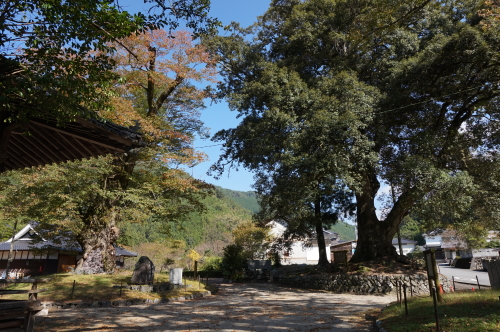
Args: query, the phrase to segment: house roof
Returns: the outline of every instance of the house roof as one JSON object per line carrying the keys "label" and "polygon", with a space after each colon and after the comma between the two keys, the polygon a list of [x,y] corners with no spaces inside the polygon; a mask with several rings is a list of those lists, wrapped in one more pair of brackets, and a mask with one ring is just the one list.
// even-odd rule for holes
{"label": "house roof", "polygon": [[336,244],[332,244],[331,243],[330,248],[332,248],[345,245],[351,243],[355,243],[358,241],[356,240],[351,240],[353,241],[348,241],[340,242]]}
{"label": "house roof", "polygon": [[[404,244],[417,244],[418,242],[419,241],[410,240],[405,238],[401,238],[401,242],[402,246]],[[398,245],[399,243],[397,238],[395,238],[392,240],[392,244],[394,245]]]}
{"label": "house roof", "polygon": [[[15,238],[13,250],[19,251],[23,250],[44,249],[44,250],[49,249],[57,251],[65,251],[82,252],[82,249],[72,244],[64,243],[60,244],[56,244],[48,240],[44,240],[40,242],[34,241],[29,235],[31,232],[36,233],[31,224],[28,224],[15,235],[14,240]],[[114,244],[116,256],[134,257],[138,256],[138,254],[118,246]],[[4,242],[0,242],[0,251],[6,251],[10,250],[11,242],[12,238]]]}
{"label": "house roof", "polygon": [[[49,241],[37,242],[32,241],[34,240],[15,240],[13,250],[18,251],[24,250],[43,249],[51,249],[59,251],[74,251],[78,252],[82,250],[68,245],[63,244],[61,245],[57,245]],[[0,251],[6,251],[10,250],[11,243],[6,241],[0,243]]]}
{"label": "house roof", "polygon": [[130,129],[108,122],[104,123],[96,120],[78,118],[73,122],[67,122],[61,125],[54,120],[31,119],[27,124],[13,124],[7,128],[3,140],[0,144],[6,146],[6,157],[4,165],[0,165],[0,172],[10,170],[42,165],[84,159],[114,153],[123,153],[142,145],[141,136],[135,128]]}
{"label": "house roof", "polygon": [[[63,251],[82,252],[82,248],[77,248],[70,246],[64,245],[56,245],[49,241],[39,242],[35,242],[31,240],[23,241],[15,241],[13,251],[24,251],[36,249],[44,250],[51,249],[55,251]],[[133,257],[139,256],[136,253],[115,245],[116,256]],[[0,242],[0,251],[9,251],[11,243],[9,242]]]}

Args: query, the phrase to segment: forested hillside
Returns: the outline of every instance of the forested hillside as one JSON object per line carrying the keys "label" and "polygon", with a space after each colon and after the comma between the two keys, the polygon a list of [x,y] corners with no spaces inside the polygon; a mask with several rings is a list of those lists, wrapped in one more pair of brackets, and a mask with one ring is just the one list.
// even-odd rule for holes
{"label": "forested hillside", "polygon": [[329,229],[331,231],[339,234],[341,240],[344,241],[348,241],[355,240],[355,226],[341,221],[339,221],[333,226]]}
{"label": "forested hillside", "polygon": [[221,187],[215,187],[227,197],[234,201],[241,206],[255,213],[259,212],[260,206],[257,200],[256,193],[253,191],[241,192],[243,191],[234,191],[229,189],[225,189]]}
{"label": "forested hillside", "polygon": [[[214,195],[207,197],[203,201],[206,207],[206,212],[202,214],[196,213],[192,213],[186,220],[166,225],[160,221],[156,220],[151,220],[141,223],[124,223],[121,227],[121,232],[120,243],[126,245],[134,247],[142,243],[151,242],[161,242],[169,238],[185,241],[188,248],[193,248],[203,244],[203,250],[210,250],[214,252],[221,250],[224,243],[228,242],[231,237],[231,230],[238,224],[244,221],[252,219],[253,212],[246,208],[239,205],[233,197],[240,197],[239,202],[243,202],[247,207],[253,204],[251,195],[247,195],[247,198],[241,197],[248,193],[237,192],[217,187]],[[255,195],[252,199],[256,202]]]}

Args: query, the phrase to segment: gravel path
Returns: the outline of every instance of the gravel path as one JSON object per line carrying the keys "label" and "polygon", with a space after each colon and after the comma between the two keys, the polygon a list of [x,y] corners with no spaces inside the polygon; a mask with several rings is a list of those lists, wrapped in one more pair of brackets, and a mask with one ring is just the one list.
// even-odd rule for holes
{"label": "gravel path", "polygon": [[341,294],[319,291],[307,291],[282,287],[272,284],[221,284],[220,291],[215,295],[193,300],[163,304],[104,308],[80,308],[51,310],[48,317],[37,317],[36,331],[208,331],[335,331],[339,332],[356,331],[370,331],[372,322],[365,319],[365,311],[375,308],[380,308],[395,300],[395,296],[386,296]]}

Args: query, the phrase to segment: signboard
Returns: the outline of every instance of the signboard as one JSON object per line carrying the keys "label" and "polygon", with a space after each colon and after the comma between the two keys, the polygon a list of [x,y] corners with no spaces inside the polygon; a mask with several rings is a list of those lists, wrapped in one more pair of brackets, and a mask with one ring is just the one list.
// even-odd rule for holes
{"label": "signboard", "polygon": [[334,263],[339,264],[346,264],[346,266],[348,261],[347,256],[347,250],[342,250],[338,251],[333,251],[334,261]]}
{"label": "signboard", "polygon": [[264,270],[271,270],[272,266],[272,264],[271,260],[248,260],[247,263],[247,268],[250,270],[256,270],[260,269]]}

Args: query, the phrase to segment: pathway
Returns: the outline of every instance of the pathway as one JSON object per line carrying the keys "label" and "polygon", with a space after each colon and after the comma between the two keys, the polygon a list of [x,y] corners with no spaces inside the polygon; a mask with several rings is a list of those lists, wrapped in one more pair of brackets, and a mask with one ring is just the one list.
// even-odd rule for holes
{"label": "pathway", "polygon": [[50,310],[49,316],[37,318],[36,331],[188,331],[267,331],[271,332],[286,331],[333,331],[337,332],[358,331],[370,331],[372,322],[365,319],[365,312],[371,309],[384,307],[390,302],[395,300],[394,296],[339,294],[321,291],[308,291],[286,288],[271,284],[222,284],[218,294],[200,299],[163,304],[105,308],[83,308]]}

